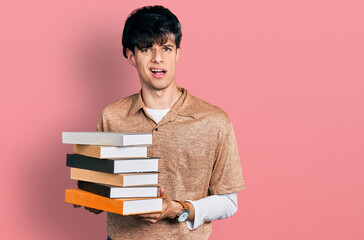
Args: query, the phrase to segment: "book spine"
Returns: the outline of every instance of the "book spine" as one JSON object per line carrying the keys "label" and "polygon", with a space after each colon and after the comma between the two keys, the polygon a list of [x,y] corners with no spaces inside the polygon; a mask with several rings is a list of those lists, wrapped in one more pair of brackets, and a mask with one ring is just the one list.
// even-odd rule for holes
{"label": "book spine", "polygon": [[65,202],[92,208],[110,212],[123,215],[124,213],[124,201],[113,199],[108,198],[94,194],[78,189],[66,189],[65,194]]}
{"label": "book spine", "polygon": [[[65,194],[65,202],[92,208],[110,212],[123,215],[127,215],[148,213],[161,212],[162,210],[162,198],[142,198],[114,199],[108,198],[79,189],[66,189]],[[135,206],[129,209],[124,203],[129,201]],[[149,203],[152,201],[153,202],[157,201],[157,206],[149,207]],[[133,204],[136,200],[138,203],[137,205]],[[140,202],[143,205],[139,205]],[[136,207],[137,209],[133,208]]]}
{"label": "book spine", "polygon": [[103,149],[99,146],[91,145],[86,145],[74,144],[73,149],[73,153],[96,158],[101,158],[101,149]]}
{"label": "book spine", "polygon": [[71,168],[70,171],[70,178],[74,180],[79,180],[98,183],[111,185],[118,186],[124,186],[124,175],[122,174],[117,174],[107,173],[96,171],[89,170],[85,169],[75,168]]}
{"label": "book spine", "polygon": [[67,159],[66,166],[71,167],[84,169],[97,171],[102,172],[111,173],[115,173],[114,170],[114,164],[115,164],[114,160],[108,159],[100,159],[81,155],[77,154],[67,154]]}
{"label": "book spine", "polygon": [[111,191],[110,187],[91,182],[82,181],[78,181],[78,188],[82,190],[96,194],[102,196],[110,198],[111,196]]}

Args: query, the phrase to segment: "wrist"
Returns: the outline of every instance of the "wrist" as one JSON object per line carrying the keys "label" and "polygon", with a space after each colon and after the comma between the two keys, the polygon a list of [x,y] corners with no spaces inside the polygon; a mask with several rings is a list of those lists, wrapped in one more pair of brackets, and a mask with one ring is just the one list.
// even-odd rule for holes
{"label": "wrist", "polygon": [[180,213],[183,209],[182,205],[176,201],[173,201],[175,205],[175,209],[173,218],[175,218],[176,215]]}
{"label": "wrist", "polygon": [[175,201],[171,201],[171,207],[169,213],[167,217],[173,220],[174,220],[177,215],[181,212],[183,208],[182,205]]}
{"label": "wrist", "polygon": [[179,212],[175,217],[175,221],[180,223],[185,221],[188,220],[189,215],[190,211],[190,205],[183,201],[175,200],[180,206],[181,204],[182,209]]}

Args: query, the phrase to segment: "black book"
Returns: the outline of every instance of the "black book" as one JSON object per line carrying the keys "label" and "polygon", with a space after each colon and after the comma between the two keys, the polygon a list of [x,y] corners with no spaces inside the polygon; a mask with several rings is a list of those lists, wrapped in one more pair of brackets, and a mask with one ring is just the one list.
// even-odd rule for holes
{"label": "black book", "polygon": [[103,159],[95,158],[77,154],[67,154],[67,159],[66,166],[71,167],[84,169],[116,174],[122,173],[143,172],[158,172],[158,158],[136,158],[124,159],[126,158],[120,159]]}
{"label": "black book", "polygon": [[158,197],[158,187],[156,186],[149,186],[127,187],[119,187],[110,185],[94,183],[95,182],[79,181],[78,182],[78,188],[82,190],[86,191],[99,195],[110,198],[129,198],[152,197]]}

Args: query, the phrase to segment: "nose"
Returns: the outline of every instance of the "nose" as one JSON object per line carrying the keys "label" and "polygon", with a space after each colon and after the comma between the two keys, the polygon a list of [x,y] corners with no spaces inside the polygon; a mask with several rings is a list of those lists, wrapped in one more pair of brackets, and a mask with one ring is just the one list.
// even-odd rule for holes
{"label": "nose", "polygon": [[153,62],[158,63],[163,62],[163,55],[161,51],[162,50],[156,49],[154,52],[153,58]]}

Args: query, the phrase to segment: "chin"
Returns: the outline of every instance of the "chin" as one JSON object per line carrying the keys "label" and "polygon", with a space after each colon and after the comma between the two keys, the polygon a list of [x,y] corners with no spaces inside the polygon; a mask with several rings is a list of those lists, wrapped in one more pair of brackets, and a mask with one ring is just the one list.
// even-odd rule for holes
{"label": "chin", "polygon": [[159,91],[164,90],[168,88],[168,86],[153,86],[155,85],[151,86],[153,90]]}
{"label": "chin", "polygon": [[163,90],[168,88],[171,84],[172,83],[163,83],[159,84],[151,84],[150,87],[154,90]]}

